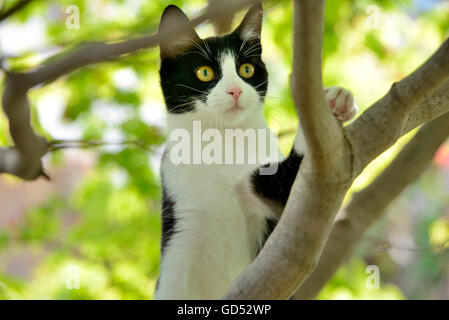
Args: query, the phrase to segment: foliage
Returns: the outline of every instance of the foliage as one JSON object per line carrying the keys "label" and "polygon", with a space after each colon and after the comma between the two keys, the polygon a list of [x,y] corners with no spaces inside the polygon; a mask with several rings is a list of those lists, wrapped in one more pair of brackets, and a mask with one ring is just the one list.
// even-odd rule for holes
{"label": "foliage", "polygon": [[[23,207],[19,222],[9,223],[0,221],[0,299],[151,299],[158,274],[160,230],[160,185],[158,165],[164,140],[163,115],[163,101],[158,82],[158,49],[144,51],[114,61],[83,68],[47,86],[32,91],[33,125],[49,138],[100,140],[112,142],[138,140],[138,144],[110,145],[83,152],[56,152],[46,159],[46,167],[58,177],[64,172],[70,173],[74,160],[81,155],[88,158],[88,165],[77,171],[75,179],[46,194],[43,200]],[[444,4],[449,9],[447,1],[440,1],[429,9],[420,8],[419,1],[327,0],[324,55],[324,81],[327,86],[340,85],[353,91],[362,110],[384,94],[393,82],[403,77],[421,63],[441,42],[448,33],[449,21],[441,9]],[[6,22],[18,30],[34,20],[43,28],[45,36],[41,47],[8,53],[2,45],[6,40],[0,37],[0,55],[13,56],[6,60],[6,66],[13,70],[29,69],[43,62],[50,54],[72,48],[84,41],[121,39],[155,31],[162,8],[171,3],[177,4],[193,16],[206,1],[194,0],[186,1],[61,0],[57,1],[36,1]],[[425,285],[428,296],[439,296],[436,287],[448,279],[444,250],[410,258],[415,264],[408,270],[406,280],[398,276],[405,267],[384,251],[379,254],[367,239],[350,265],[341,269],[321,294],[319,298],[372,299],[422,298],[427,296],[419,293],[419,287]],[[402,222],[407,221],[409,235],[416,238],[412,245],[440,245],[448,239],[448,220],[449,204],[447,200],[448,183],[447,166],[436,166],[411,188],[389,211],[395,211],[395,218],[376,227],[373,234],[388,240]],[[289,1],[267,7],[263,33],[264,56],[270,73],[270,86],[265,111],[270,126],[278,132],[296,128],[295,114],[287,81],[291,70],[291,45],[292,9]],[[356,182],[352,190],[360,189],[369,182],[390,162],[408,136],[374,162]],[[367,290],[365,266],[375,261],[381,268],[382,285],[379,290]],[[77,4],[81,13],[81,28],[74,31],[65,27],[66,7]],[[6,119],[0,114],[0,145],[10,145]],[[67,289],[73,265],[80,273],[80,289]],[[9,177],[1,177],[0,184],[12,188],[22,188],[24,183]],[[289,150],[295,134],[287,134],[280,140],[284,153]],[[1,211],[11,216],[12,208],[3,197]],[[424,199],[419,211],[409,203],[417,198]],[[211,35],[211,26],[204,26],[199,29],[201,35]],[[14,269],[24,258],[27,262],[25,270]],[[446,169],[445,179],[437,177]],[[40,193],[36,183],[32,192]],[[0,73],[0,89],[4,74]],[[430,278],[433,286],[425,282]],[[407,218],[409,212],[417,213]]]}

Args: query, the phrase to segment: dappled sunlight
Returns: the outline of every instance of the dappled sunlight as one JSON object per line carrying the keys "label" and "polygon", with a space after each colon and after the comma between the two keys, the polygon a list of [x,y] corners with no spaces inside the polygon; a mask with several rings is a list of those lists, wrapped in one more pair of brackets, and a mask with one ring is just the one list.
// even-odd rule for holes
{"label": "dappled sunlight", "polygon": [[[36,131],[50,140],[59,140],[64,147],[46,156],[43,165],[52,182],[42,179],[27,183],[5,174],[0,176],[0,299],[152,299],[159,272],[160,254],[160,211],[161,193],[159,165],[166,139],[165,108],[159,81],[159,49],[152,48],[111,61],[85,67],[62,77],[49,85],[30,90],[32,123]],[[319,295],[318,299],[415,299],[424,298],[447,299],[449,243],[449,146],[448,141],[439,150],[427,171],[405,191],[387,210],[393,218],[385,218],[372,229],[348,264],[342,267]],[[437,1],[426,7],[421,1],[342,1],[328,1],[333,17],[326,15],[323,75],[324,86],[343,86],[352,92],[359,107],[358,116],[385,94],[393,84],[418,67],[447,38],[449,22],[440,9],[449,10],[449,1]],[[207,1],[99,1],[76,0],[57,3],[37,2],[10,20],[0,24],[0,52],[5,68],[18,71],[36,67],[50,56],[85,41],[123,39],[156,31],[162,9],[170,2],[179,5],[192,16],[199,13]],[[292,55],[292,10],[290,0],[267,7],[262,33],[263,55],[269,74],[269,86],[263,112],[271,129],[279,135],[281,152],[288,154],[294,141],[298,121],[289,87]],[[371,183],[415,134],[414,129],[373,161],[355,181],[344,201],[346,205],[353,195]],[[71,3],[81,8],[80,29],[70,31],[65,25],[65,7]],[[0,146],[12,146],[5,114],[0,111]],[[369,265],[380,266],[380,288],[369,288]],[[201,36],[214,34],[211,25],[201,25],[198,29]],[[4,88],[4,75],[0,69],[0,88]],[[192,188],[201,181],[192,181]],[[378,9],[367,10],[370,5]]]}

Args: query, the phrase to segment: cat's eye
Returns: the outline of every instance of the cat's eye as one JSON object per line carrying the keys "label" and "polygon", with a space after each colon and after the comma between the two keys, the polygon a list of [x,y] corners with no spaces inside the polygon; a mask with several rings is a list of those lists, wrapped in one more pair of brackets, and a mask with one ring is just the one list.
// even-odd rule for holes
{"label": "cat's eye", "polygon": [[253,65],[249,63],[245,63],[240,66],[239,71],[240,76],[244,78],[250,78],[254,75],[255,71],[255,69]]}
{"label": "cat's eye", "polygon": [[204,82],[208,82],[211,81],[214,77],[214,72],[212,68],[208,66],[202,66],[197,69],[196,70],[196,75],[198,79]]}

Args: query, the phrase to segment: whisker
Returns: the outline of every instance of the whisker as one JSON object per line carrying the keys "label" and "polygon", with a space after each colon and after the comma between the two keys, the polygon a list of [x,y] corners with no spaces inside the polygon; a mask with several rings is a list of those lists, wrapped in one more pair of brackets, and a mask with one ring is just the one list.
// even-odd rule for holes
{"label": "whisker", "polygon": [[246,50],[250,50],[251,49],[259,46],[260,47],[261,46],[260,43],[256,43],[249,48]]}
{"label": "whisker", "polygon": [[272,115],[273,114],[266,114],[267,117],[275,122],[277,126],[281,127],[281,128],[283,127],[283,123]]}
{"label": "whisker", "polygon": [[170,111],[174,111],[179,109],[185,106],[190,104],[192,102],[187,102],[189,103],[186,103],[174,106],[173,108],[170,108]]}
{"label": "whisker", "polygon": [[256,57],[260,57],[260,54],[255,54],[251,55],[243,56],[243,58],[244,58],[247,59],[245,58]]}
{"label": "whisker", "polygon": [[261,44],[257,43],[251,46],[251,47],[244,51],[242,55],[245,56],[252,50],[257,50],[259,45]]}
{"label": "whisker", "polygon": [[202,40],[203,43],[210,55],[212,56],[212,53],[208,44],[206,41]]}
{"label": "whisker", "polygon": [[176,58],[176,61],[185,56],[191,54],[198,54],[206,58],[206,59],[210,60],[209,58],[202,53],[198,51],[190,51],[188,52],[187,52]]}
{"label": "whisker", "polygon": [[239,52],[240,54],[242,50],[245,45],[249,39],[250,37],[250,33],[248,33],[245,37],[243,41],[241,46],[240,47]]}
{"label": "whisker", "polygon": [[191,87],[183,84],[176,84],[176,86],[180,86],[185,87],[191,90],[193,90],[202,94],[204,95],[208,94],[204,91],[202,91]]}
{"label": "whisker", "polygon": [[[208,55],[207,51],[198,43],[192,39],[193,38],[187,36],[188,39],[192,42],[193,46],[197,48],[200,52],[201,55],[207,59],[211,61],[211,60]],[[204,40],[203,41],[204,43]]]}
{"label": "whisker", "polygon": [[256,89],[264,84],[268,82],[268,80],[265,80],[265,81],[254,87]]}
{"label": "whisker", "polygon": [[259,54],[252,54],[256,52],[257,52],[258,49],[256,48],[254,49],[250,50],[252,51],[247,52],[243,55],[241,56],[244,58],[255,57],[253,56],[258,57],[261,55]]}

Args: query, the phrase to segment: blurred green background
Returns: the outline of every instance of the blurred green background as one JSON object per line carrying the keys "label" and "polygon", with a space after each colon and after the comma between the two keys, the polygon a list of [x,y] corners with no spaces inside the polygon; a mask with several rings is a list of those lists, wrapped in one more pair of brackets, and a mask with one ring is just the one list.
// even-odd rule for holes
{"label": "blurred green background", "polygon": [[[0,175],[0,299],[151,299],[159,270],[160,212],[160,188],[159,163],[165,137],[164,124],[165,111],[158,81],[158,48],[153,48],[110,62],[98,64],[78,70],[46,86],[30,91],[33,126],[48,139],[86,140],[107,143],[103,146],[84,149],[68,149],[51,153],[45,157],[45,167],[53,181],[24,182],[11,176]],[[429,169],[399,197],[389,209],[389,217],[376,225],[349,263],[340,270],[318,297],[322,299],[449,299],[449,144],[445,143],[439,151]],[[425,60],[449,34],[449,1],[423,0],[388,1],[350,0],[327,0],[324,53],[324,81],[326,86],[337,85],[351,89],[362,111],[388,91],[392,83],[401,79]],[[56,1],[35,1],[10,19],[0,23],[0,57],[4,58],[3,67],[12,70],[26,70],[38,65],[53,55],[74,47],[80,42],[96,40],[118,40],[155,31],[162,11],[167,4],[176,4],[191,16],[197,14],[207,3],[203,0],[168,1],[164,0],[60,0]],[[264,58],[270,73],[269,93],[264,109],[271,128],[282,134],[281,145],[284,152],[290,149],[297,122],[288,85],[292,53],[291,47],[292,7],[291,0],[266,3],[263,30]],[[363,188],[383,169],[414,133],[413,131],[373,162],[355,182],[352,191]],[[80,29],[66,28],[69,5],[77,5],[80,11]],[[378,265],[380,273],[380,288],[371,290],[368,285],[367,265]],[[5,116],[0,112],[0,146],[11,146]],[[209,24],[197,28],[201,36],[213,35],[213,29]],[[0,6],[11,7],[16,1],[0,1]],[[3,87],[4,74],[0,70],[0,92]]]}

